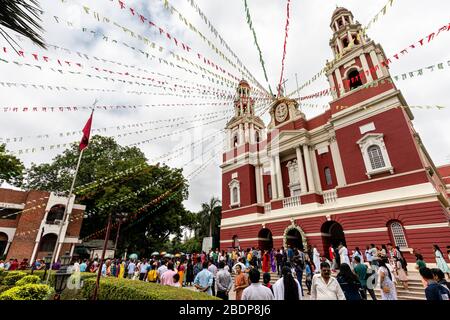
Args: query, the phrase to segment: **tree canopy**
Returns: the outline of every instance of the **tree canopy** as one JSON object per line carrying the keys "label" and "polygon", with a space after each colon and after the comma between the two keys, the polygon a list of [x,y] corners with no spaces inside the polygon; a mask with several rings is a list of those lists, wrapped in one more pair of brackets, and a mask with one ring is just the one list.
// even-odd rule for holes
{"label": "tree canopy", "polygon": [[0,186],[4,182],[17,186],[22,183],[23,176],[24,166],[20,160],[14,156],[7,153],[5,144],[0,144]]}
{"label": "tree canopy", "polygon": [[[111,137],[93,136],[89,142],[89,146],[84,152],[75,186],[75,190],[80,186],[107,178],[114,174],[139,166],[139,171],[122,176],[84,192],[78,192],[77,202],[86,205],[87,217],[84,219],[80,237],[84,237],[102,228],[106,225],[109,213],[124,213],[129,216],[145,205],[167,192],[165,201],[159,203],[157,210],[155,205],[150,206],[144,210],[140,211],[136,218],[130,219],[123,225],[120,234],[119,248],[133,252],[138,252],[142,255],[148,254],[152,250],[158,250],[168,239],[170,234],[181,235],[181,227],[190,223],[191,216],[181,203],[188,198],[188,185],[186,180],[183,176],[182,169],[172,169],[165,165],[149,165],[142,151],[135,147],[125,147],[118,144]],[[76,142],[71,147],[53,159],[51,163],[37,165],[33,164],[27,172],[23,186],[27,188],[51,191],[59,193],[67,193],[71,184],[79,152]],[[113,229],[112,236],[117,232]]]}

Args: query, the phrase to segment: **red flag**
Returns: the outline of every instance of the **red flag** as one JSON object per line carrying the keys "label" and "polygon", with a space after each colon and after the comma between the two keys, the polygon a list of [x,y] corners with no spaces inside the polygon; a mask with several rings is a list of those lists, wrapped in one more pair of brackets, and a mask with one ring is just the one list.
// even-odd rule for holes
{"label": "red flag", "polygon": [[93,115],[93,112],[92,112],[90,117],[86,123],[85,126],[82,131],[83,132],[83,136],[80,143],[79,148],[81,152],[84,149],[88,146],[91,128]]}

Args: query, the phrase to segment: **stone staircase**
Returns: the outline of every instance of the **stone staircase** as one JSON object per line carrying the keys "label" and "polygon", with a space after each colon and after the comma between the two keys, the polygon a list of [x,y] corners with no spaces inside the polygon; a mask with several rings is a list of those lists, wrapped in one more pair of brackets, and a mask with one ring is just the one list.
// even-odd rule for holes
{"label": "stone staircase", "polygon": [[[418,272],[410,271],[408,274],[408,289],[410,290],[405,290],[401,282],[398,282],[396,286],[397,292],[397,296],[398,300],[426,300],[423,285],[420,279],[420,276]],[[271,283],[273,284],[280,278],[276,272],[274,273],[270,272],[271,276]],[[309,299],[310,296],[306,294],[305,276],[303,276],[302,286],[305,294],[305,299]],[[375,291],[376,297],[381,300],[381,293],[379,288],[376,288]],[[370,296],[367,292],[368,300],[371,300]],[[261,273],[261,283],[262,281],[262,271]],[[331,275],[336,276],[336,273]]]}

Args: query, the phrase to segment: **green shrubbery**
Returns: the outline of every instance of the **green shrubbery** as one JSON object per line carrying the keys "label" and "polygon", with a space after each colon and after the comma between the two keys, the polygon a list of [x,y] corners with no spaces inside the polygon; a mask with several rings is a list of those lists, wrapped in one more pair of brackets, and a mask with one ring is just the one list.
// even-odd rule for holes
{"label": "green shrubbery", "polygon": [[[101,300],[221,300],[217,298],[210,296],[205,293],[195,292],[187,289],[164,286],[158,284],[126,279],[110,278],[102,278],[98,294],[98,299]],[[96,280],[95,278],[85,280],[82,290],[83,296],[87,299],[91,298],[94,291]]]}
{"label": "green shrubbery", "polygon": [[20,286],[28,284],[38,284],[41,282],[41,278],[39,276],[35,275],[28,275],[19,280],[15,283],[16,286]]}
{"label": "green shrubbery", "polygon": [[50,286],[41,284],[35,284],[29,283],[31,284],[20,285],[22,286],[16,286],[0,294],[0,300],[46,300],[53,293],[53,289]]}
{"label": "green shrubbery", "polygon": [[27,276],[27,273],[20,271],[10,271],[4,276],[2,280],[2,284],[6,286],[14,286],[16,283],[18,281],[24,277]]}

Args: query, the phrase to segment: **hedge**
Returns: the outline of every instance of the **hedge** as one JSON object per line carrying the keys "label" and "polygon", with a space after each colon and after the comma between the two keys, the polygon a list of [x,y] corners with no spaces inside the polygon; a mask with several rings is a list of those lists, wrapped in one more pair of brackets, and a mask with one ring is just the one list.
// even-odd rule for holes
{"label": "hedge", "polygon": [[27,273],[20,271],[10,271],[3,277],[2,284],[8,286],[14,286],[16,283],[18,281],[24,277],[27,276]]}
{"label": "hedge", "polygon": [[41,280],[41,279],[39,276],[35,275],[28,275],[19,280],[15,283],[16,286],[20,286],[28,284],[40,284]]}
{"label": "hedge", "polygon": [[53,293],[53,289],[50,286],[41,284],[27,284],[20,286],[16,286],[0,294],[0,300],[46,300]]}
{"label": "hedge", "polygon": [[[159,285],[159,284],[127,279],[111,278],[102,278],[100,284],[98,295],[98,300],[220,300],[220,299],[207,294],[193,291],[186,289]],[[87,299],[91,298],[95,289],[96,279],[86,279],[82,291],[83,297]]]}

